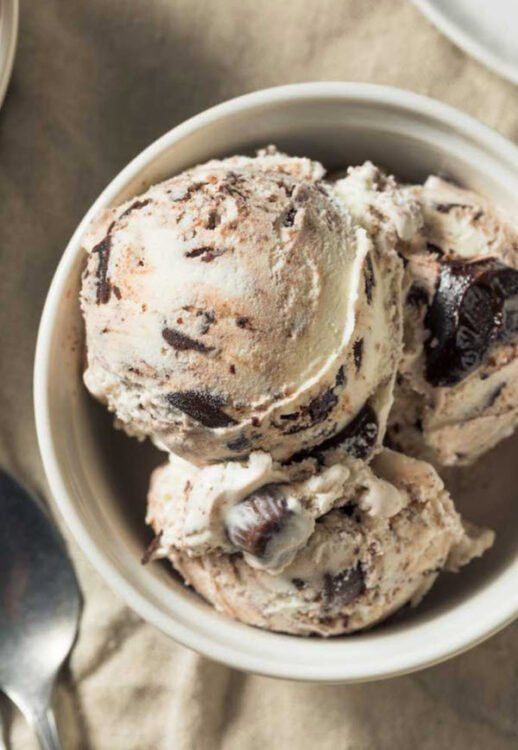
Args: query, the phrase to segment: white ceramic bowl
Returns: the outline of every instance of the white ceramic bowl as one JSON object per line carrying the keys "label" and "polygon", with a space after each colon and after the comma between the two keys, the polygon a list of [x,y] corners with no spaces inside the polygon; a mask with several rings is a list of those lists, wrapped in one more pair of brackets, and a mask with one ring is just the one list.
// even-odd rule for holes
{"label": "white ceramic bowl", "polygon": [[100,208],[121,202],[152,184],[208,158],[248,151],[271,142],[292,153],[318,158],[331,168],[373,159],[406,180],[420,180],[430,173],[443,171],[511,208],[518,194],[518,150],[498,135],[452,108],[401,90],[362,84],[312,83],[276,88],[247,95],[214,107],[171,130],[132,161],[101,194],[73,236],[61,260],[49,292],[40,327],[35,366],[35,406],[40,447],[52,494],[73,535],[97,569],[140,615],[186,646],[234,667],[277,677],[333,682],[369,680],[400,674],[439,662],[478,643],[511,621],[518,612],[518,560],[515,534],[517,504],[512,485],[518,476],[515,461],[517,443],[510,441],[460,478],[453,477],[461,507],[474,519],[492,525],[499,533],[495,549],[457,576],[444,575],[418,610],[407,610],[388,623],[363,634],[327,640],[299,638],[266,632],[227,619],[181,585],[164,562],[143,567],[139,560],[151,536],[144,523],[146,489],[150,468],[163,459],[151,446],[137,443],[112,429],[110,416],[88,396],[81,382],[82,328],[77,298],[82,257],[79,241],[88,221]]}

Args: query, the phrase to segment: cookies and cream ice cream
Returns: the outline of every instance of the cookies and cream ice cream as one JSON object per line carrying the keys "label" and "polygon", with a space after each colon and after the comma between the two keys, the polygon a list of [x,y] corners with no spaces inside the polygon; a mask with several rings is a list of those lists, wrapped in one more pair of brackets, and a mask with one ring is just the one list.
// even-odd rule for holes
{"label": "cookies and cream ice cream", "polygon": [[405,452],[421,456],[439,464],[468,464],[513,432],[518,421],[518,226],[481,197],[436,177],[430,177],[424,185],[409,190],[420,203],[424,221],[423,229],[405,249],[406,270],[405,341],[390,429],[390,443]]}
{"label": "cookies and cream ice cream", "polygon": [[[374,625],[408,602],[416,604],[429,589],[442,569],[456,570],[493,544],[493,533],[463,525],[440,478],[430,465],[386,449],[374,458],[370,466],[359,460],[327,467],[274,467],[257,455],[242,465],[225,485],[232,489],[224,496],[217,484],[201,476],[208,468],[182,482],[175,464],[158,469],[150,487],[148,519],[157,535],[154,557],[168,557],[187,582],[221,611],[244,622],[274,630],[298,634],[337,635]],[[185,493],[191,493],[196,509],[186,510]],[[201,488],[213,486],[213,495],[203,500]],[[255,486],[259,480],[268,482],[260,488]],[[289,480],[289,471],[293,471],[293,485]]]}
{"label": "cookies and cream ice cream", "polygon": [[[200,465],[244,456],[261,449],[280,461],[333,437],[367,410],[369,421],[377,427],[369,451],[380,444],[392,399],[393,381],[401,347],[401,289],[402,263],[395,250],[400,224],[388,216],[382,228],[361,223],[334,186],[324,180],[324,168],[316,162],[285,156],[270,149],[254,157],[234,157],[198,166],[155,186],[121,206],[104,212],[93,224],[83,244],[89,256],[80,296],[86,328],[88,366],[83,378],[90,392],[116,414],[117,424],[136,437],[151,437],[157,445]],[[398,216],[414,210],[411,198],[399,197]]]}
{"label": "cookies and cream ice cream", "polygon": [[447,464],[471,459],[514,427],[518,405],[518,373],[514,359],[518,313],[515,230],[475,196],[434,179],[418,187],[403,186],[369,162],[328,177],[318,162],[287,156],[270,147],[254,157],[231,157],[196,166],[97,216],[84,239],[87,261],[80,294],[86,330],[86,388],[115,414],[116,424],[138,439],[149,438],[170,456],[151,476],[146,519],[156,536],[144,559],[168,558],[184,579],[219,610],[246,623],[288,633],[331,635],[351,632],[380,622],[406,603],[418,603],[442,569],[456,570],[492,545],[493,534],[462,522],[437,472],[429,464],[382,447],[390,411],[391,440],[406,450]]}

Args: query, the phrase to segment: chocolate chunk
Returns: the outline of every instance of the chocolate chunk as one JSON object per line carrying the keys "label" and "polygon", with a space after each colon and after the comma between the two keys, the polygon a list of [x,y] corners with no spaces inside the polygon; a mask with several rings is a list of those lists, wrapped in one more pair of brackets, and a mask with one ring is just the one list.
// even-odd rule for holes
{"label": "chocolate chunk", "polygon": [[344,570],[334,575],[327,573],[324,576],[324,600],[328,608],[332,605],[345,606],[351,602],[364,592],[365,588],[365,582],[363,572],[359,563],[356,567]]}
{"label": "chocolate chunk", "polygon": [[308,409],[312,424],[316,424],[326,419],[338,402],[338,397],[334,394],[333,390],[328,390],[318,396],[310,402]]}
{"label": "chocolate chunk", "polygon": [[209,211],[206,227],[207,229],[212,230],[216,228],[221,222],[221,218],[216,210]]}
{"label": "chocolate chunk", "polygon": [[321,462],[326,451],[340,448],[356,458],[366,458],[375,446],[378,435],[378,423],[376,415],[372,407],[367,403],[360,410],[354,418],[341,430],[318,445],[310,449],[299,451],[291,457],[290,462],[298,462],[308,458],[315,458]]}
{"label": "chocolate chunk", "polygon": [[185,257],[190,258],[199,258],[203,262],[207,263],[212,262],[216,258],[222,255],[227,252],[227,248],[219,248],[219,249],[208,246],[201,246],[185,253]]}
{"label": "chocolate chunk", "polygon": [[250,448],[250,444],[248,439],[244,436],[240,436],[235,439],[227,443],[227,448],[234,452],[241,452],[246,450]]}
{"label": "chocolate chunk", "polygon": [[109,234],[93,248],[92,253],[97,253],[99,257],[96,274],[97,278],[96,300],[97,304],[105,304],[109,301],[111,294],[111,285],[108,279],[108,266],[112,240]]}
{"label": "chocolate chunk", "polygon": [[207,311],[198,310],[195,316],[203,318],[202,319],[201,327],[200,331],[201,335],[205,335],[216,321],[215,313],[211,310]]}
{"label": "chocolate chunk", "polygon": [[296,577],[291,579],[291,581],[295,588],[299,591],[300,591],[306,588],[308,584],[302,579]]}
{"label": "chocolate chunk", "polygon": [[149,198],[145,200],[141,201],[138,200],[132,203],[126,210],[122,212],[118,218],[120,220],[126,217],[131,213],[136,210],[140,209],[146,206],[152,202]]}
{"label": "chocolate chunk", "polygon": [[232,544],[242,550],[257,557],[264,557],[267,553],[267,548],[273,537],[282,531],[283,526],[292,514],[282,490],[282,485],[270,484],[264,486],[252,493],[240,503],[232,508],[228,515],[227,530],[227,536]]}
{"label": "chocolate chunk", "polygon": [[114,285],[112,285],[112,289],[113,293],[117,300],[120,300],[122,296],[121,292],[118,286]]}
{"label": "chocolate chunk", "polygon": [[424,325],[431,333],[425,344],[427,380],[434,386],[450,386],[459,383],[483,362],[491,347],[498,342],[508,343],[515,340],[518,333],[518,272],[493,258],[470,262],[455,260],[442,262],[438,286],[432,303],[427,312]]}
{"label": "chocolate chunk", "polygon": [[238,423],[234,419],[225,413],[222,408],[225,404],[225,400],[219,396],[207,392],[192,390],[191,391],[173,392],[167,395],[168,402],[174,407],[185,413],[193,419],[210,428],[217,428],[229,426]]}
{"label": "chocolate chunk", "polygon": [[160,546],[162,535],[162,531],[157,535],[156,535],[145,551],[141,559],[141,564],[145,565],[149,563],[153,559],[155,554]]}
{"label": "chocolate chunk", "polygon": [[207,183],[203,182],[196,182],[186,188],[182,194],[173,196],[172,193],[174,192],[171,190],[166,191],[170,197],[172,202],[183,202],[189,200],[194,193],[201,189]]}
{"label": "chocolate chunk", "polygon": [[207,252],[211,252],[211,248],[207,246],[201,246],[185,253],[185,257],[190,258],[195,258],[200,256]]}
{"label": "chocolate chunk", "polygon": [[236,324],[239,328],[246,329],[252,331],[254,330],[249,317],[243,316],[238,316],[236,319]]}
{"label": "chocolate chunk", "polygon": [[335,382],[335,386],[339,387],[344,385],[345,384],[347,379],[346,376],[345,366],[343,364],[339,369],[336,376]]}
{"label": "chocolate chunk", "polygon": [[359,338],[361,339],[356,340],[353,346],[353,352],[355,367],[357,372],[359,372],[362,363],[364,342],[363,338]]}
{"label": "chocolate chunk", "polygon": [[338,397],[334,390],[343,386],[347,381],[345,367],[342,365],[337,372],[334,386],[318,395],[307,405],[302,407],[300,411],[293,412],[280,415],[280,419],[285,422],[290,421],[300,420],[297,424],[293,424],[286,429],[280,424],[274,425],[283,430],[283,434],[289,435],[304,431],[326,419],[332,411],[338,402]]}
{"label": "chocolate chunk", "polygon": [[294,224],[295,218],[297,211],[296,207],[292,207],[287,210],[283,217],[282,224],[285,227],[292,227]]}
{"label": "chocolate chunk", "polygon": [[368,303],[371,304],[373,295],[372,292],[376,284],[374,269],[372,261],[370,254],[368,254],[365,259],[364,277],[365,287],[365,291]]}
{"label": "chocolate chunk", "polygon": [[320,446],[321,451],[324,445],[326,449],[332,447],[341,447],[348,453],[357,458],[366,458],[374,447],[378,436],[378,422],[377,417],[373,409],[369,404],[365,404],[347,426],[334,436]]}
{"label": "chocolate chunk", "polygon": [[167,343],[177,351],[182,351],[193,350],[202,353],[208,353],[214,350],[214,347],[210,347],[174,329],[168,328],[164,328],[162,331],[162,336]]}
{"label": "chocolate chunk", "polygon": [[246,196],[243,192],[244,177],[234,172],[228,172],[220,187],[220,193],[229,195],[242,200],[243,202],[247,200]]}

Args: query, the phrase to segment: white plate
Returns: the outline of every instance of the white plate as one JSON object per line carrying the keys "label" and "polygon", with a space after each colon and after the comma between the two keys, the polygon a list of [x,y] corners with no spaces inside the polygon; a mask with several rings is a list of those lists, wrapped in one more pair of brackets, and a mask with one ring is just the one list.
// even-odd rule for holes
{"label": "white plate", "polygon": [[0,107],[3,102],[11,74],[15,53],[18,30],[18,17],[19,13],[18,0],[0,0]]}
{"label": "white plate", "polygon": [[413,0],[416,6],[452,41],[488,67],[513,82],[518,84],[518,0]]}

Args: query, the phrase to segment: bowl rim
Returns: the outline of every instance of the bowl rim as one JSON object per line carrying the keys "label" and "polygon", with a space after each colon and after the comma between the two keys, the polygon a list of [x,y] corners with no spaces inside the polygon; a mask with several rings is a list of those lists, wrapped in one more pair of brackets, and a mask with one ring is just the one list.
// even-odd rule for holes
{"label": "bowl rim", "polygon": [[[49,353],[59,306],[71,270],[80,251],[80,239],[92,216],[101,208],[110,204],[115,196],[154,159],[186,136],[219,119],[266,104],[280,104],[307,99],[336,100],[380,106],[395,106],[420,116],[424,115],[482,144],[486,150],[512,164],[518,164],[518,148],[497,133],[468,115],[435,100],[401,89],[373,84],[341,82],[312,82],[286,85],[261,90],[231,99],[201,112],[173,128],[153,142],[124,167],[107,186],[88,210],[69,241],[56,269],[46,299],[39,327],[34,366],[34,403],[38,444],[51,495],[73,537],[92,564],[112,588],[144,619],[178,642],[212,659],[241,670],[275,677],[326,683],[339,682],[359,682],[398,676],[436,664],[471,648],[500,630],[518,617],[518,596],[502,601],[495,595],[493,606],[484,608],[484,617],[473,618],[468,630],[459,633],[453,629],[448,641],[435,640],[422,649],[411,649],[395,665],[392,659],[385,663],[350,666],[346,661],[333,667],[303,662],[296,665],[282,660],[250,653],[184,625],[179,619],[165,613],[128,580],[90,534],[66,489],[53,437],[53,421],[48,398],[48,386],[51,364]],[[478,596],[483,596],[495,587],[500,577]]]}

